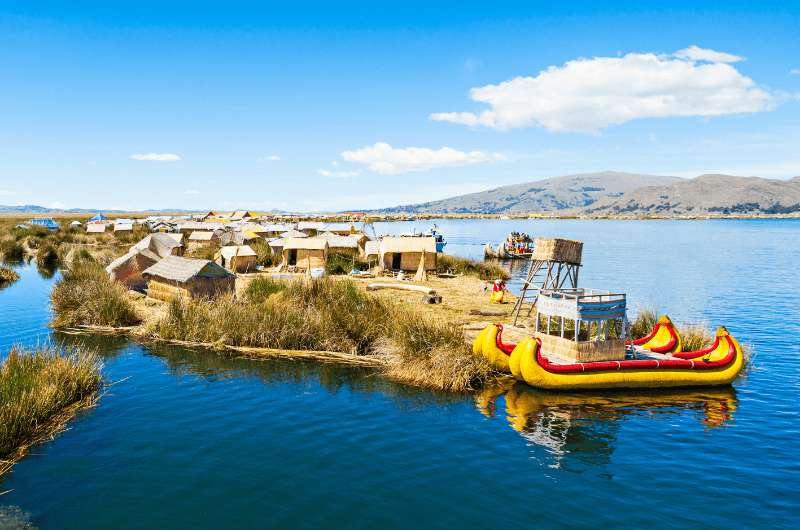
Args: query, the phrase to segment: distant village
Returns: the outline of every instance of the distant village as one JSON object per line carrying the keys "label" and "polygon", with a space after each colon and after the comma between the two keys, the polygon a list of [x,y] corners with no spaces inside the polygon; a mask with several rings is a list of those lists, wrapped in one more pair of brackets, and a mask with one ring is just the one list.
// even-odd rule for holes
{"label": "distant village", "polygon": [[83,222],[75,220],[63,227],[53,218],[32,218],[27,224],[55,231],[64,229],[94,235],[110,234],[127,238],[138,232],[144,236],[126,252],[105,267],[110,276],[131,290],[146,291],[149,297],[167,301],[177,295],[211,297],[234,291],[236,276],[260,272],[300,274],[316,277],[328,274],[330,262],[336,259],[341,273],[364,277],[413,275],[419,280],[437,268],[437,255],[444,247],[443,237],[435,231],[378,237],[360,213],[346,214],[347,221],[281,220],[247,211],[224,213],[210,211],[200,215],[156,215],[138,219],[124,218],[111,219],[100,213]]}

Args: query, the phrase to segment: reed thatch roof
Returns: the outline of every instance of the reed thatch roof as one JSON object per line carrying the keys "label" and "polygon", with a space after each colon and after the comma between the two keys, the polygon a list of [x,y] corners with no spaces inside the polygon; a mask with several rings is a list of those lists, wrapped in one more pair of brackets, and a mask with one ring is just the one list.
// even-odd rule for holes
{"label": "reed thatch roof", "polygon": [[132,231],[133,229],[133,224],[131,223],[115,223],[114,226],[114,232],[119,232]]}
{"label": "reed thatch roof", "polygon": [[334,234],[330,232],[325,232],[316,236],[318,237],[327,240],[330,248],[358,248],[358,239],[353,237]]}
{"label": "reed thatch roof", "polygon": [[282,249],[286,250],[326,250],[328,247],[328,242],[326,239],[315,237],[308,237],[304,238],[287,238]]}
{"label": "reed thatch roof", "polygon": [[391,253],[420,252],[436,253],[436,240],[432,237],[404,237],[386,236],[381,240],[380,249],[380,254]]}
{"label": "reed thatch roof", "polygon": [[191,241],[210,241],[213,239],[214,233],[213,231],[193,231],[190,235],[188,239]]}
{"label": "reed thatch roof", "polygon": [[380,241],[367,241],[365,245],[365,252],[366,256],[378,256],[380,253]]}
{"label": "reed thatch roof", "polygon": [[301,231],[306,230],[314,230],[321,231],[325,229],[325,224],[321,222],[309,221],[302,221],[298,223],[297,229]]}
{"label": "reed thatch roof", "polygon": [[86,225],[86,233],[104,233],[107,225],[104,223],[98,222],[94,222]]}
{"label": "reed thatch roof", "polygon": [[213,278],[216,277],[228,277],[233,275],[221,266],[209,260],[195,259],[185,258],[171,255],[162,259],[150,267],[143,271],[143,275],[184,283],[195,277]]}
{"label": "reed thatch roof", "polygon": [[290,230],[288,231],[280,234],[280,237],[285,239],[292,238],[304,238],[309,237],[308,235],[304,233],[297,230]]}
{"label": "reed thatch roof", "polygon": [[256,252],[248,245],[243,245],[241,246],[228,246],[220,248],[220,254],[226,261],[234,257],[257,256]]}
{"label": "reed thatch roof", "polygon": [[172,234],[154,233],[155,234],[150,234],[134,245],[131,249],[131,251],[138,251],[147,250],[151,251],[160,258],[163,258],[172,254],[173,250],[178,247],[182,247],[182,244],[172,237]]}

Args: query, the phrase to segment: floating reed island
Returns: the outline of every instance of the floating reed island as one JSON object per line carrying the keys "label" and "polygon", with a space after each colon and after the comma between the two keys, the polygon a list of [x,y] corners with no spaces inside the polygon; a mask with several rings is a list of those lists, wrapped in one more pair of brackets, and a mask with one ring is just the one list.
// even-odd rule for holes
{"label": "floating reed island", "polygon": [[[553,312],[556,329],[546,319],[547,331],[543,335],[535,301],[541,291],[558,292],[548,299],[564,298],[570,290],[582,300],[590,290],[578,287],[582,242],[539,238],[525,244],[529,272],[520,299],[508,293],[502,281],[509,277],[507,266],[496,260],[478,262],[444,254],[445,239],[435,226],[429,232],[377,236],[362,214],[346,214],[346,220],[321,218],[303,219],[241,211],[228,214],[213,211],[193,216],[152,216],[147,218],[110,220],[100,214],[88,220],[70,222],[68,235],[54,220],[31,220],[28,227],[15,226],[11,236],[0,234],[0,242],[14,252],[18,244],[41,265],[57,261],[65,272],[53,291],[54,327],[87,332],[124,332],[138,339],[207,347],[242,356],[309,358],[375,367],[390,377],[421,386],[456,391],[471,391],[504,376],[505,358],[493,356],[502,343],[486,348],[490,355],[477,355],[469,346],[475,336],[495,323],[505,323],[505,337],[514,340],[536,338],[553,360],[560,353],[598,361],[630,361],[626,340],[639,341],[652,330],[639,331],[635,321],[628,331],[623,294],[614,316],[595,323]],[[681,333],[686,347],[701,351],[712,334],[691,329]],[[677,366],[675,351],[652,352]],[[571,345],[563,334],[575,335]]]}
{"label": "floating reed island", "polygon": [[66,425],[80,410],[93,406],[96,400],[101,383],[100,362],[94,354],[81,350],[62,352],[50,347],[28,350],[14,347],[10,351],[0,367],[0,476],[9,471],[16,462],[25,456],[31,446],[48,440],[64,429]]}

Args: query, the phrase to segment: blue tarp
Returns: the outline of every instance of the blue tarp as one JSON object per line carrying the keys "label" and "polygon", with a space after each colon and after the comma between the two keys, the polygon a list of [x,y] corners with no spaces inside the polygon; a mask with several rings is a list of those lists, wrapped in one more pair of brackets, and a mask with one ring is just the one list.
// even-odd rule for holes
{"label": "blue tarp", "polygon": [[109,219],[101,213],[98,213],[89,220],[89,222],[94,222],[105,221]]}
{"label": "blue tarp", "polygon": [[42,226],[51,230],[59,230],[59,225],[54,219],[50,218],[39,218],[35,219],[30,219],[29,224],[38,226]]}

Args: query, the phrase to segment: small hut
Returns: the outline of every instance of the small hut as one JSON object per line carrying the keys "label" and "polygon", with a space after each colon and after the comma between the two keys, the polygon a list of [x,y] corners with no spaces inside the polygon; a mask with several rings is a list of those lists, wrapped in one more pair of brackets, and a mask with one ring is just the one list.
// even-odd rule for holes
{"label": "small hut", "polygon": [[328,243],[329,252],[332,254],[336,254],[350,258],[354,258],[360,254],[359,239],[354,237],[337,235],[330,232],[325,232],[318,235],[317,238],[325,239]]}
{"label": "small hut", "polygon": [[222,266],[231,271],[236,272],[250,272],[256,270],[257,260],[257,254],[250,246],[246,245],[240,246],[230,246],[222,247],[218,253],[217,257]]}
{"label": "small hut", "polygon": [[306,233],[296,230],[292,229],[282,233],[278,236],[284,239],[295,238],[303,238],[310,237]]}
{"label": "small hut", "polygon": [[282,250],[283,262],[282,267],[295,267],[302,269],[324,268],[327,262],[328,248],[328,243],[325,239],[313,237],[305,238],[290,238],[286,239]]}
{"label": "small hut", "polygon": [[148,235],[132,247],[129,252],[113,261],[105,268],[111,278],[120,282],[130,289],[142,289],[147,285],[147,280],[143,278],[143,271],[153,265],[166,256],[177,255],[183,255],[183,246],[167,234],[156,233]]}
{"label": "small hut", "polygon": [[43,227],[51,231],[57,231],[60,227],[58,223],[52,218],[36,218],[28,220],[30,225]]}
{"label": "small hut", "polygon": [[230,219],[233,221],[239,221],[254,218],[258,216],[254,212],[244,211],[236,211],[231,214]]}
{"label": "small hut", "polygon": [[102,222],[94,222],[90,223],[87,223],[86,228],[86,232],[95,234],[100,233],[104,233],[106,230],[107,224]]}
{"label": "small hut", "polygon": [[132,247],[132,250],[141,250],[148,249],[154,252],[161,258],[171,255],[182,256],[184,249],[179,238],[175,238],[181,234],[172,234],[154,233],[146,236]]}
{"label": "small hut", "polygon": [[106,216],[101,213],[98,213],[87,221],[89,223],[104,223],[109,220]]}
{"label": "small hut", "polygon": [[219,243],[219,236],[221,231],[216,232],[212,231],[203,231],[195,230],[189,235],[187,241],[187,247],[191,250],[195,250],[210,245]]}
{"label": "small hut", "polygon": [[287,232],[291,228],[284,225],[276,224],[251,224],[249,229],[260,236],[266,239],[271,239],[277,237],[281,234]]}
{"label": "small hut", "polygon": [[115,234],[120,233],[131,233],[133,230],[133,222],[115,222],[113,230]]}
{"label": "small hut", "polygon": [[369,264],[370,268],[374,267],[380,260],[380,241],[375,241],[369,240],[365,242],[364,249],[364,257]]}
{"label": "small hut", "polygon": [[323,222],[307,221],[300,221],[297,226],[297,230],[304,233],[309,236],[315,236],[319,232],[325,231],[325,226]]}
{"label": "small hut", "polygon": [[380,249],[381,263],[384,268],[397,271],[417,272],[420,268],[420,261],[424,260],[423,270],[428,271],[436,271],[437,262],[436,241],[434,237],[405,237],[385,236],[380,243]]}
{"label": "small hut", "polygon": [[143,271],[142,275],[147,281],[147,294],[152,298],[167,301],[179,296],[192,297],[205,297],[212,298],[227,293],[232,293],[235,288],[235,277],[232,273],[210,260],[191,259],[175,256],[168,256]]}

